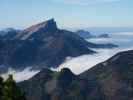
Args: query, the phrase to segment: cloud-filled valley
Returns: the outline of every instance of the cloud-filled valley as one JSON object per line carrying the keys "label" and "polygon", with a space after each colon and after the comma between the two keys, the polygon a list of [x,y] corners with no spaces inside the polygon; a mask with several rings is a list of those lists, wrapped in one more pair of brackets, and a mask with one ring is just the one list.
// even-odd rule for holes
{"label": "cloud-filled valley", "polygon": [[[95,43],[114,43],[120,46],[118,47],[120,48],[106,49],[93,49],[95,50],[99,53],[91,55],[85,55],[73,58],[69,57],[67,57],[65,62],[60,65],[59,68],[55,69],[52,68],[52,70],[59,71],[63,68],[66,67],[70,68],[75,74],[79,74],[88,69],[92,67],[97,64],[106,60],[115,54],[121,51],[123,51],[133,49],[132,42],[133,44],[133,33],[131,32],[127,32],[129,33],[114,33],[110,34],[111,38],[103,38],[91,39],[87,40]],[[29,68],[27,68],[20,72],[21,71],[16,71],[12,69],[9,70],[8,73],[1,75],[4,76],[5,78],[9,75],[7,74],[13,74],[16,81],[20,81],[28,79],[33,76],[37,73],[39,72],[39,70],[35,71],[31,70],[30,66]]]}

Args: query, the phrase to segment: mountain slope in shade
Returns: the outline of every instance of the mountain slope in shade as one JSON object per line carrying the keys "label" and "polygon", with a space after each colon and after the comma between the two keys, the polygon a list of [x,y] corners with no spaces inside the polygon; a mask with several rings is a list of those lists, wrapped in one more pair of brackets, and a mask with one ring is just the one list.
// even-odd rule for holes
{"label": "mountain slope in shade", "polygon": [[19,83],[19,85],[22,89],[26,93],[27,97],[28,100],[102,100],[103,96],[102,98],[100,94],[100,89],[95,81],[91,80],[89,81],[85,79],[80,78],[80,77],[73,74],[69,69],[65,68],[60,71],[62,72],[55,72],[45,69],[43,70],[39,73],[29,80]]}
{"label": "mountain slope in shade", "polygon": [[123,52],[117,54],[111,58],[106,61],[95,66],[89,70],[81,74],[82,77],[84,77],[89,80],[89,79],[93,79],[93,78],[100,83],[101,87],[102,94],[104,94],[104,96],[105,100],[132,100],[133,98],[133,59],[133,50],[129,51]]}
{"label": "mountain slope in shade", "polygon": [[98,64],[89,70],[79,75],[78,76],[73,74],[69,69],[65,68],[63,69],[59,72],[55,72],[45,69],[40,72],[29,80],[22,82],[18,84],[21,88],[21,89],[25,91],[27,96],[28,100],[132,100],[133,96],[133,50],[129,51],[123,52],[121,52],[112,57],[106,61],[99,64]]}

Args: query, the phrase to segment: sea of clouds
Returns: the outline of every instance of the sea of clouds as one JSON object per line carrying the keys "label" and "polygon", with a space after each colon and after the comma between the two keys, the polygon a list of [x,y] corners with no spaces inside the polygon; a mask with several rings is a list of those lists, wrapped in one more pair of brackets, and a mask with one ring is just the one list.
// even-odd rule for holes
{"label": "sea of clouds", "polygon": [[[106,60],[117,53],[121,51],[124,51],[133,49],[133,32],[123,32],[119,33],[112,33],[110,34],[110,38],[102,38],[88,39],[87,41],[93,42],[96,43],[113,43],[119,45],[119,47],[118,48],[108,49],[93,49],[98,52],[97,54],[89,55],[84,55],[77,57],[73,58],[69,57],[67,57],[65,62],[60,65],[57,69],[51,69],[55,71],[60,71],[62,68],[67,67],[71,69],[75,74],[79,74],[86,70],[90,69],[91,68],[95,65]],[[39,72],[39,70],[35,71],[36,70],[31,70],[30,66],[29,68],[27,68],[22,71],[16,71],[12,69],[9,69],[8,73],[3,74],[2,76],[5,78],[7,78],[9,74],[13,74],[15,80],[18,82],[29,79],[30,78]]]}
{"label": "sea of clouds", "polygon": [[89,69],[97,64],[106,60],[111,57],[117,53],[122,51],[133,50],[133,32],[123,32],[119,33],[114,33],[110,34],[110,38],[98,38],[90,39],[86,40],[94,43],[111,43],[116,44],[120,47],[116,48],[110,49],[93,49],[99,53],[92,55],[84,55],[79,57],[66,59],[66,61],[62,64],[58,67],[60,68],[54,69],[55,70],[60,71],[62,68],[67,67],[71,69],[75,74],[79,74]]}

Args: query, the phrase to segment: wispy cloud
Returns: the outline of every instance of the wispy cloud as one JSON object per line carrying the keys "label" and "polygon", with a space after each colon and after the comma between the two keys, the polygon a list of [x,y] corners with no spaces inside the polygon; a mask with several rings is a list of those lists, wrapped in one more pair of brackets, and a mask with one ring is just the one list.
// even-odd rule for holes
{"label": "wispy cloud", "polygon": [[63,3],[67,4],[71,4],[82,5],[87,5],[101,3],[109,3],[121,1],[122,0],[52,0],[55,2]]}

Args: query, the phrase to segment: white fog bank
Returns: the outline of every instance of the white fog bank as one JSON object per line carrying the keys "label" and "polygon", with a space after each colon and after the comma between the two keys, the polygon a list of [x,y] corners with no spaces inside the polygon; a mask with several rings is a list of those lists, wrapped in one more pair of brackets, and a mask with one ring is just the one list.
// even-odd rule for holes
{"label": "white fog bank", "polygon": [[5,79],[7,79],[9,74],[12,74],[15,81],[18,82],[22,81],[27,80],[39,72],[40,71],[35,71],[30,69],[32,68],[30,67],[27,68],[21,71],[17,71],[13,69],[9,69],[7,73],[0,75]]}
{"label": "white fog bank", "polygon": [[[67,67],[71,69],[75,74],[79,74],[89,69],[95,65],[106,60],[111,57],[117,53],[121,51],[131,50],[132,49],[133,51],[133,32],[125,32],[121,33],[116,33],[108,34],[112,37],[110,38],[102,38],[90,39],[86,40],[91,42],[98,43],[113,43],[119,45],[119,47],[118,48],[110,49],[93,49],[99,53],[92,55],[85,55],[78,57],[73,58],[67,57],[66,61],[60,65],[57,69],[51,69],[53,70],[60,71],[62,68]],[[35,75],[35,74],[39,72],[40,71],[34,71],[30,69],[32,68],[27,68],[22,71],[16,71],[12,69],[9,70],[8,73],[3,74],[2,76],[5,78],[7,78],[9,74],[13,74],[14,79],[18,82],[29,79],[30,78]]]}
{"label": "white fog bank", "polygon": [[121,33],[116,33],[108,34],[112,37],[110,38],[102,38],[90,39],[86,40],[94,43],[111,43],[116,44],[120,47],[116,48],[110,49],[93,49],[99,53],[92,55],[84,55],[79,57],[73,58],[72,57],[70,61],[70,59],[65,61],[64,63],[59,66],[59,68],[55,69],[52,70],[60,71],[62,68],[67,67],[71,69],[75,74],[79,74],[89,69],[97,64],[106,60],[111,57],[117,53],[122,51],[133,50],[133,32],[125,32]]}

